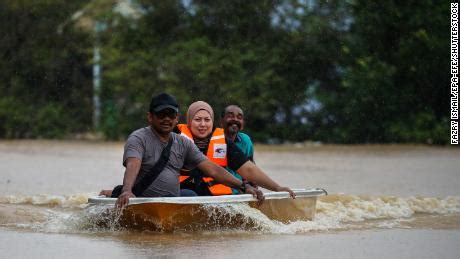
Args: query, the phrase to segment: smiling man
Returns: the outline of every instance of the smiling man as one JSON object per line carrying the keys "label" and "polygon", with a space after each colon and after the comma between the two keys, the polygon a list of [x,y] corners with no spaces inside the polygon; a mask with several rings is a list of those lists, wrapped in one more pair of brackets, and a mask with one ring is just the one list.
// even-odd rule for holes
{"label": "smiling man", "polygon": [[226,138],[234,142],[240,149],[253,163],[254,161],[254,153],[253,144],[249,136],[241,131],[244,127],[244,115],[243,111],[239,106],[235,105],[228,105],[223,111],[221,115],[221,125],[224,130]]}
{"label": "smiling man", "polygon": [[[227,105],[224,109],[221,115],[221,127],[224,129],[225,135],[228,141],[232,141],[243,153],[247,158],[255,164],[254,157],[254,151],[253,144],[250,137],[246,134],[240,131],[244,128],[245,123],[243,110],[237,105]],[[244,180],[241,175],[236,172],[230,168],[225,168],[233,175],[240,180]],[[237,193],[239,191],[237,189],[233,189],[233,193]],[[257,185],[253,183],[249,183],[253,186],[257,187]]]}
{"label": "smiling man", "polygon": [[184,137],[172,132],[178,121],[179,106],[173,96],[163,93],[152,98],[149,111],[147,115],[149,126],[137,130],[130,134],[124,147],[123,164],[126,168],[124,176],[122,189],[117,201],[117,207],[121,208],[128,204],[129,198],[138,196],[145,197],[156,197],[167,196],[172,197],[180,195],[179,170],[184,167],[191,168],[199,168],[205,175],[213,178],[218,182],[233,188],[237,188],[243,192],[252,194],[260,200],[263,200],[263,193],[234,177],[224,169],[210,161],[199,150],[193,142]]}

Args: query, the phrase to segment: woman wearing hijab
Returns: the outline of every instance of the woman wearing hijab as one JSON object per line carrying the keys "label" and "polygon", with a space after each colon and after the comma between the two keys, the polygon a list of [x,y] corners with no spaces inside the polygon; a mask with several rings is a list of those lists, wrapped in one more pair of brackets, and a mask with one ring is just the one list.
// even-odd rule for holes
{"label": "woman wearing hijab", "polygon": [[[226,139],[222,128],[217,128],[213,126],[214,116],[213,110],[209,104],[203,101],[197,101],[190,105],[187,112],[187,124],[180,124],[177,126],[180,133],[194,142],[197,146],[210,160],[219,165],[230,168],[239,174],[235,177],[245,179],[257,185],[272,191],[288,191],[293,199],[295,196],[290,188],[280,186],[252,162],[244,154],[233,142]],[[203,175],[198,169],[190,170],[184,168],[181,172],[180,183],[181,181],[181,189],[185,189],[192,190],[201,196],[212,195],[226,195],[238,192],[224,185],[215,183],[211,177],[203,177]]]}

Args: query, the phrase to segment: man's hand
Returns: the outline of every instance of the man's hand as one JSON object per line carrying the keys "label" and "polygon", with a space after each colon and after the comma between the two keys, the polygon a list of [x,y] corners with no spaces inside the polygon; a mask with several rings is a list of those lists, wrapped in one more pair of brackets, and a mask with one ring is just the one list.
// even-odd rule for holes
{"label": "man's hand", "polygon": [[132,157],[128,157],[126,161],[126,168],[123,181],[123,188],[121,193],[118,198],[116,203],[116,207],[118,210],[122,210],[129,202],[129,198],[132,198],[136,196],[132,193],[132,188],[134,184],[140,169],[141,165],[141,160],[137,158]]}
{"label": "man's hand", "polygon": [[115,208],[116,206],[117,210],[123,210],[129,202],[129,198],[132,198],[137,197],[130,191],[123,191],[118,198],[116,202]]}
{"label": "man's hand", "polygon": [[258,189],[255,188],[248,184],[245,184],[245,193],[248,194],[252,194],[258,201],[258,205],[261,205],[265,198],[263,192]]}
{"label": "man's hand", "polygon": [[288,192],[293,199],[297,198],[296,197],[295,193],[288,187],[282,187],[280,186],[275,189],[276,192],[280,192],[285,191],[283,192]]}

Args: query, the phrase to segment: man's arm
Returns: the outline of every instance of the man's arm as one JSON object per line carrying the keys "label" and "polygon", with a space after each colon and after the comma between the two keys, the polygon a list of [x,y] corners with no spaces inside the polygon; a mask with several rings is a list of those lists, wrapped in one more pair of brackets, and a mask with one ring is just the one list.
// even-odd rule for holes
{"label": "man's arm", "polygon": [[280,186],[251,161],[248,161],[242,165],[237,171],[241,176],[249,181],[269,190],[276,191],[276,192],[283,191],[289,192],[290,196],[295,199],[295,193],[289,188]]}
{"label": "man's arm", "polygon": [[[200,163],[197,166],[206,176],[211,177],[215,180],[220,183],[237,189],[241,189],[243,182],[238,179],[228,172],[222,167],[208,160],[205,160]],[[261,191],[254,188],[248,184],[245,184],[244,188],[245,192],[251,194],[255,197],[260,201],[263,201],[264,197]]]}
{"label": "man's arm", "polygon": [[141,166],[141,162],[142,161],[137,158],[133,158],[131,157],[126,159],[126,168],[123,181],[123,185],[122,192],[118,198],[116,203],[116,207],[121,209],[125,207],[128,203],[130,198],[135,196],[132,192],[133,187]]}
{"label": "man's arm", "polygon": [[252,162],[248,159],[242,151],[232,142],[228,142],[227,147],[227,152],[229,164],[229,167],[233,170],[237,172],[245,179],[256,185],[261,186],[269,190],[276,191],[284,191],[288,192],[292,198],[295,198],[295,194],[290,188],[286,187],[281,187]]}

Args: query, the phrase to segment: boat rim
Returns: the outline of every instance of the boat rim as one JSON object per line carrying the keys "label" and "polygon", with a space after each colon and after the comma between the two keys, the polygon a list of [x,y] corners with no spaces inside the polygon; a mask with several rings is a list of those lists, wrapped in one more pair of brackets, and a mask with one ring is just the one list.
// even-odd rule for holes
{"label": "boat rim", "polygon": [[[181,197],[152,197],[130,198],[128,203],[131,205],[135,204],[158,203],[188,204],[202,204],[225,203],[245,202],[258,201],[255,197],[250,194],[242,194],[238,195],[205,196]],[[292,189],[297,198],[308,198],[322,196],[327,194],[326,190],[319,188],[312,189]],[[96,197],[90,197],[87,202],[91,205],[108,205],[115,204],[117,198],[113,198],[102,196],[98,196]],[[291,198],[288,192],[263,192],[266,200]]]}

